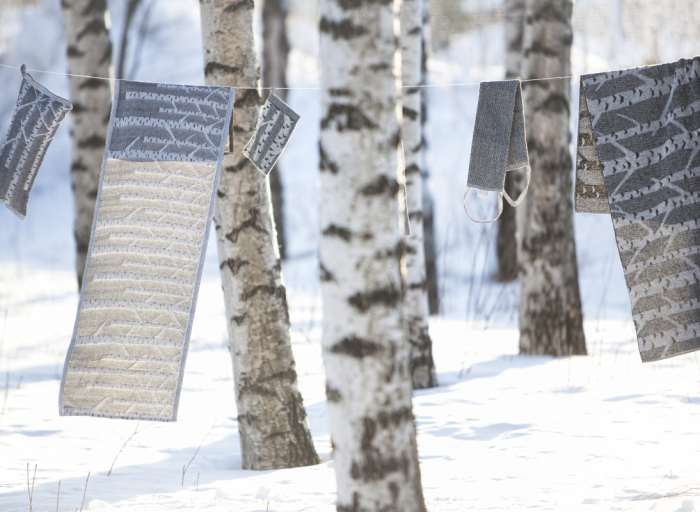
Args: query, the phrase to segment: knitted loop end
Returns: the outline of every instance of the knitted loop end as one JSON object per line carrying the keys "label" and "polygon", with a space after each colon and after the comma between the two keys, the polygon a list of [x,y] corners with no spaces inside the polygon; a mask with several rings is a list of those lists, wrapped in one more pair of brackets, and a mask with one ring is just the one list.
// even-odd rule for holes
{"label": "knitted loop end", "polygon": [[505,188],[502,193],[508,202],[512,207],[517,207],[524,199],[526,195],[529,188],[531,175],[531,167],[528,166],[526,169],[526,182],[524,190],[521,193],[517,200],[513,201],[506,191],[505,192]]}
{"label": "knitted loop end", "polygon": [[474,222],[478,223],[485,224],[491,223],[495,221],[501,216],[503,209],[503,192],[498,192],[498,212],[497,216],[493,219],[489,220],[478,220],[473,218],[469,212],[466,202],[468,194],[472,187],[467,186],[464,193],[463,198],[463,205],[465,212],[470,219]]}

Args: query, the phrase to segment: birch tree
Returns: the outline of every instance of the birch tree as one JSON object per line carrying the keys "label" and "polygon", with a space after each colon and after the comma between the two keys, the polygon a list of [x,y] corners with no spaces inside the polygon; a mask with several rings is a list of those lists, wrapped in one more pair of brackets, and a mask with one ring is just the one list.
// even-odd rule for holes
{"label": "birch tree", "polygon": [[321,81],[320,194],[320,273],[324,305],[323,335],[322,344],[327,383],[328,408],[338,492],[337,511],[399,510],[403,512],[424,511],[411,400],[412,391],[407,336],[402,311],[402,291],[400,261],[403,251],[397,224],[397,148],[400,136],[397,115],[396,76],[394,61],[397,48],[392,1],[361,2],[344,0],[326,0],[321,3],[320,34]]}
{"label": "birch tree", "polygon": [[423,0],[403,0],[400,18],[401,33],[402,81],[404,87],[400,89],[402,105],[402,122],[401,129],[405,162],[405,170],[407,203],[411,227],[411,235],[406,237],[405,264],[406,269],[405,314],[408,327],[408,337],[411,353],[411,371],[414,390],[437,386],[432,350],[432,343],[428,327],[429,310],[423,232],[422,148],[423,132],[421,109],[421,87],[411,87],[421,83],[422,67]]}
{"label": "birch tree", "polygon": [[107,6],[105,0],[62,0],[63,21],[67,47],[68,73],[81,76],[69,76],[70,99],[74,105],[71,114],[71,137],[72,157],[71,174],[75,210],[74,233],[77,249],[76,268],[79,288],[81,287],[89,244],[110,115],[112,98],[109,80],[85,77],[110,77],[112,47],[106,22]]}
{"label": "birch tree", "polygon": [[[428,94],[428,88],[421,88],[421,95],[422,153],[422,160],[423,164],[421,170],[423,194],[423,236],[429,310],[429,315],[436,315],[439,311],[439,293],[436,260],[436,240],[434,226],[434,201],[428,185],[430,177],[430,172],[427,157],[428,140],[427,136]],[[429,4],[431,0],[423,0],[423,7],[421,73],[421,84],[428,84],[428,70],[427,63],[431,48],[431,33]]]}
{"label": "birch tree", "polygon": [[241,152],[253,134],[260,108],[259,72],[253,37],[253,0],[201,0],[201,12],[206,84],[214,86],[238,86],[232,124],[234,153],[225,157],[215,208],[215,216],[218,250],[228,327],[244,469],[262,470],[311,465],[319,462],[312,440],[301,395],[298,388],[290,337],[290,323],[271,206],[268,181]]}
{"label": "birch tree", "polygon": [[[572,194],[572,159],[570,151],[570,116],[571,92],[569,79],[523,82],[527,140],[532,173],[530,188],[524,203],[516,209],[519,235],[518,250],[520,293],[520,353],[525,354],[545,354],[557,356],[586,353],[573,229]],[[572,0],[527,0],[526,5],[523,50],[523,79],[566,76],[571,74],[570,55],[572,40]]]}
{"label": "birch tree", "polygon": [[[496,244],[498,265],[496,275],[497,280],[507,282],[516,278],[518,270],[517,265],[516,218],[515,209],[510,204],[504,202],[503,211],[498,220],[498,231]],[[523,35],[525,4],[525,0],[506,0],[505,5],[506,68],[506,80],[518,79],[521,75]],[[518,198],[523,188],[523,174],[521,170],[506,172],[505,179],[505,189],[511,198]]]}
{"label": "birch tree", "polygon": [[[275,94],[283,100],[287,101],[287,90],[286,71],[289,45],[286,33],[286,21],[288,10],[288,0],[264,0],[262,12],[263,36],[263,61],[262,82],[264,87],[277,87]],[[283,189],[281,177],[282,163],[278,161],[269,177],[274,218],[277,234],[277,241],[281,258],[286,259],[286,245],[283,208]]]}

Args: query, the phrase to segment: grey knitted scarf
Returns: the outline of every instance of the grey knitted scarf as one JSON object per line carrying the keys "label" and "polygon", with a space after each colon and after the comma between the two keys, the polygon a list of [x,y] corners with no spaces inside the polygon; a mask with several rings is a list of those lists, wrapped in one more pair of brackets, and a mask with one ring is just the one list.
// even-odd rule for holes
{"label": "grey knitted scarf", "polygon": [[74,332],[64,367],[60,396],[60,414],[168,421],[176,420],[179,397],[207,242],[232,110],[235,90],[228,88],[200,87],[117,81],[90,245]]}
{"label": "grey knitted scarf", "polygon": [[0,202],[5,203],[6,207],[22,219],[26,217],[29,195],[40,165],[60,123],[72,108],[72,103],[55,95],[39,84],[27,73],[24,64],[21,69],[23,77],[18,98],[6,137],[0,148]]}
{"label": "grey knitted scarf", "polygon": [[691,60],[603,73],[584,75],[581,80],[582,97],[580,112],[576,177],[576,211],[586,213],[610,213],[630,298],[641,357],[645,362],[658,360],[700,349],[700,177],[700,57]]}
{"label": "grey knitted scarf", "polygon": [[[485,223],[493,222],[501,215],[503,206],[503,196],[514,207],[520,204],[524,198],[529,184],[530,172],[526,141],[521,86],[518,80],[506,81],[486,82],[480,83],[475,125],[473,134],[467,186],[463,198],[463,205],[466,213],[474,222]],[[476,220],[470,215],[466,203],[467,196],[472,187],[482,191],[494,191],[498,193],[498,216],[490,220]],[[514,201],[504,189],[505,172],[527,166],[526,187],[520,197]]]}
{"label": "grey knitted scarf", "polygon": [[267,175],[280,157],[300,117],[294,110],[278,97],[271,93],[261,111],[256,128],[252,137],[243,150],[243,154],[262,172]]}

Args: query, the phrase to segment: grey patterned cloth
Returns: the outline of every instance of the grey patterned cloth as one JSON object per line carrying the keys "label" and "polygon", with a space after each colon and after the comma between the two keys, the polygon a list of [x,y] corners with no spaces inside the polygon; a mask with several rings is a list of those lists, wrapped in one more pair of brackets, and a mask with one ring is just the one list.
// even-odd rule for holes
{"label": "grey patterned cloth", "polygon": [[271,93],[261,111],[256,128],[252,137],[243,150],[243,154],[262,172],[267,175],[274,166],[281,155],[300,117],[294,110],[278,97]]}
{"label": "grey patterned cloth", "polygon": [[171,85],[118,81],[116,89],[90,245],[74,332],[64,367],[60,396],[60,414],[166,421],[176,421],[179,397],[207,242],[232,110],[235,89]]}
{"label": "grey patterned cloth", "polygon": [[6,207],[22,219],[26,217],[29,195],[40,165],[61,121],[72,108],[72,103],[55,95],[33,80],[22,65],[23,78],[18,98],[7,134],[0,148],[0,202],[5,203]]}
{"label": "grey patterned cloth", "polygon": [[631,303],[642,362],[654,361],[700,349],[700,163],[700,58],[659,65],[582,76],[583,105],[580,124],[576,187],[577,212],[604,213],[603,200],[608,203]]}
{"label": "grey patterned cloth", "polygon": [[[527,182],[529,186],[529,162],[526,143],[522,96],[520,82],[516,80],[508,81],[484,82],[480,84],[475,124],[473,135],[467,185],[463,201],[466,214],[476,222],[494,222],[502,213],[502,198],[505,197],[511,205],[518,206],[527,192],[527,185],[519,198],[513,201],[504,190],[505,172],[527,166]],[[498,191],[498,217],[487,221],[479,221],[472,218],[466,206],[466,199],[471,187],[483,191]]]}

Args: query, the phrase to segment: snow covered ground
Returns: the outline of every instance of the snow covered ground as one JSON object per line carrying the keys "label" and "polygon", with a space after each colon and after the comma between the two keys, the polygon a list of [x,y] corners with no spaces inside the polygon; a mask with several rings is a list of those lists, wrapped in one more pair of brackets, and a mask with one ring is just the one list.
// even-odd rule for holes
{"label": "snow covered ground", "polygon": [[[700,435],[700,358],[693,354],[643,366],[638,355],[628,301],[609,218],[577,215],[575,224],[589,356],[565,358],[517,356],[517,285],[492,284],[494,226],[476,226],[465,217],[460,202],[466,174],[478,85],[429,89],[431,188],[435,198],[442,314],[430,321],[440,388],[416,393],[414,403],[424,491],[430,512],[475,510],[700,511]],[[210,240],[176,424],[58,416],[58,387],[78,303],[74,266],[67,122],[60,130],[34,185],[27,219],[22,222],[0,207],[0,512],[28,510],[27,465],[36,477],[32,499],[34,511],[57,510],[64,512],[79,509],[85,492],[84,510],[166,511],[171,510],[252,511],[334,511],[335,482],[326,413],[320,342],[320,290],[316,276],[318,91],[297,89],[288,100],[303,115],[282,163],[290,259],[283,266],[290,301],[294,347],[301,388],[322,465],[299,469],[263,472],[242,471],[231,368],[214,240]],[[197,0],[161,0],[155,34],[145,43],[136,79],[202,83]],[[58,2],[46,1],[44,7],[2,22],[11,45],[0,57],[0,64],[64,71]],[[432,83],[470,83],[502,77],[502,28],[487,27],[475,34],[460,37],[430,61]],[[291,86],[317,86],[315,23],[307,0],[293,0]],[[607,69],[607,49],[588,39],[585,50],[577,43],[573,55],[574,72]],[[20,79],[18,71],[0,67],[0,132],[7,124]],[[59,95],[67,92],[64,76],[34,73]],[[628,65],[640,65],[639,57],[630,51]],[[480,208],[493,208],[495,204],[474,198]],[[120,22],[117,10],[111,19],[117,31]]]}

